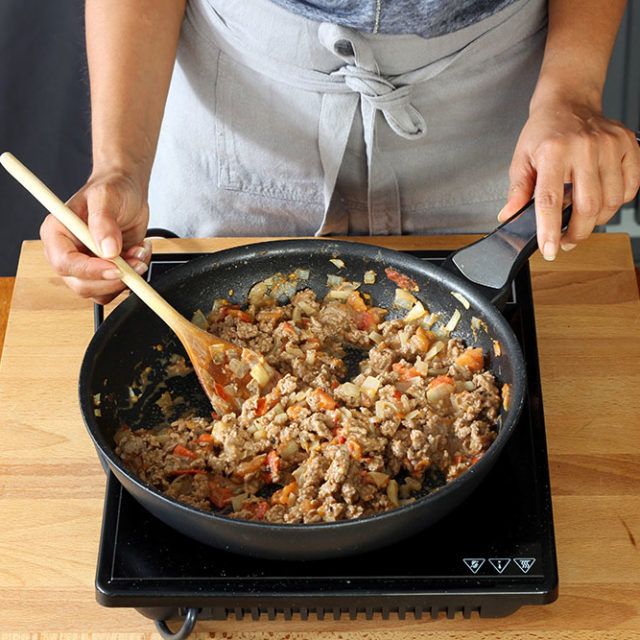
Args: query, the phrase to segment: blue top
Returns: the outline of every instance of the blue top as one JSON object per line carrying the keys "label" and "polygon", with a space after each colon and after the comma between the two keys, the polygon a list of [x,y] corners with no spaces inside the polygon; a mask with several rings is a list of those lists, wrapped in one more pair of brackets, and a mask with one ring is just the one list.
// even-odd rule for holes
{"label": "blue top", "polygon": [[413,34],[428,38],[447,34],[471,25],[490,16],[516,1],[513,0],[314,0],[271,0],[282,7],[312,20],[335,23],[344,26],[371,33],[400,34]]}

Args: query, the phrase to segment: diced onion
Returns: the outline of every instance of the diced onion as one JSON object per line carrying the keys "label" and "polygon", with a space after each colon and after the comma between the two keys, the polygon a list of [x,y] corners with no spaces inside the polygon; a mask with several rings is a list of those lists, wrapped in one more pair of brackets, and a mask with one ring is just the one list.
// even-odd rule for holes
{"label": "diced onion", "polygon": [[375,331],[371,331],[368,335],[368,336],[374,343],[379,344],[383,341],[383,336],[379,333]]}
{"label": "diced onion", "polygon": [[409,310],[418,302],[417,298],[410,293],[404,289],[397,288],[395,292],[394,306]]}
{"label": "diced onion", "polygon": [[340,276],[333,274],[328,274],[327,277],[327,285],[330,286],[337,286],[341,285],[344,281],[344,280],[345,279]]}
{"label": "diced onion", "polygon": [[421,301],[417,301],[403,319],[405,323],[409,323],[414,322],[422,318],[426,313],[426,311]]}
{"label": "diced onion", "polygon": [[444,343],[441,341],[436,341],[426,354],[425,353],[424,359],[428,361],[431,359],[445,347]]}
{"label": "diced onion", "polygon": [[308,315],[312,315],[316,312],[314,307],[303,300],[300,300],[297,304],[296,306],[299,307],[302,312]]}
{"label": "diced onion", "polygon": [[359,398],[360,394],[360,387],[350,382],[346,382],[336,387],[336,392],[339,392],[342,397],[349,401],[357,402]]}
{"label": "diced onion", "polygon": [[230,503],[235,513],[236,512],[240,511],[244,502],[248,499],[249,495],[248,493],[242,493],[232,497]]}
{"label": "diced onion", "polygon": [[421,321],[421,325],[426,329],[430,329],[437,320],[439,315],[435,313],[424,315]]}
{"label": "diced onion", "polygon": [[452,290],[451,295],[454,297],[459,300],[465,309],[469,309],[470,307],[470,303],[461,293],[453,291]]}
{"label": "diced onion", "polygon": [[340,289],[330,289],[325,297],[326,300],[337,300],[342,301],[347,300],[352,291]]}
{"label": "diced onion", "polygon": [[435,403],[449,395],[455,391],[455,385],[450,384],[443,382],[427,389],[427,400],[431,403]]}
{"label": "diced onion", "polygon": [[394,404],[388,401],[384,400],[378,400],[375,404],[375,413],[376,417],[383,419],[395,414],[397,410]]}
{"label": "diced onion", "polygon": [[201,329],[205,330],[208,328],[209,324],[207,319],[203,312],[199,309],[194,312],[191,322]]}
{"label": "diced onion", "polygon": [[374,284],[376,280],[376,273],[372,270],[370,270],[364,273],[364,283],[367,284]]}
{"label": "diced onion", "polygon": [[298,445],[295,440],[289,440],[280,451],[280,457],[285,459],[292,458],[299,450]]}
{"label": "diced onion", "polygon": [[395,479],[391,479],[387,486],[387,496],[391,504],[395,507],[399,506],[398,493],[398,484]]}
{"label": "diced onion", "polygon": [[378,378],[371,376],[367,376],[363,382],[362,381],[361,390],[372,398],[375,396],[382,382]]}
{"label": "diced onion", "polygon": [[390,480],[390,476],[388,474],[381,472],[371,471],[366,474],[367,478],[373,481],[378,488],[384,488],[389,484]]}
{"label": "diced onion", "polygon": [[338,258],[331,258],[333,259],[328,260],[338,268],[340,269],[345,267],[345,265],[344,261]]}
{"label": "diced onion", "polygon": [[294,273],[296,277],[302,280],[308,280],[310,276],[310,272],[308,269],[304,269],[298,268]]}
{"label": "diced onion", "polygon": [[269,288],[267,284],[263,281],[258,283],[251,288],[248,294],[248,303],[254,305],[258,304],[263,300],[267,293]]}
{"label": "diced onion", "polygon": [[453,313],[451,317],[443,329],[448,333],[454,330],[458,323],[461,317],[460,311],[457,308]]}
{"label": "diced onion", "polygon": [[248,370],[249,366],[246,362],[236,358],[232,358],[228,363],[228,367],[237,378],[243,378],[246,374]]}
{"label": "diced onion", "polygon": [[262,363],[257,363],[251,368],[250,373],[251,377],[257,382],[260,387],[266,386],[269,382],[271,378],[270,374]]}

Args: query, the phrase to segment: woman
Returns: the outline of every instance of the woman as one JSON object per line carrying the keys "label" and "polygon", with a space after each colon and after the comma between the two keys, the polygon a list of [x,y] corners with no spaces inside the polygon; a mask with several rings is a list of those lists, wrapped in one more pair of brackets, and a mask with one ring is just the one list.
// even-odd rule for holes
{"label": "woman", "polygon": [[[294,0],[254,0],[244,3],[214,0],[128,0],[114,4],[106,0],[86,0],[86,16],[92,111],[93,171],[86,185],[70,201],[70,206],[86,220],[105,259],[120,254],[141,274],[149,259],[149,244],[143,241],[151,213],[151,226],[165,226],[184,236],[439,233],[485,232],[510,216],[535,195],[539,246],[546,259],[554,259],[560,246],[570,250],[634,196],[640,183],[640,152],[631,131],[602,115],[601,97],[610,55],[625,1],[584,0],[577,11],[572,0],[432,0],[311,3]],[[122,289],[116,270],[107,261],[92,257],[49,215],[40,230],[48,260],[77,294],[105,303]],[[560,219],[563,185],[572,181],[574,210],[570,226],[561,238]]]}

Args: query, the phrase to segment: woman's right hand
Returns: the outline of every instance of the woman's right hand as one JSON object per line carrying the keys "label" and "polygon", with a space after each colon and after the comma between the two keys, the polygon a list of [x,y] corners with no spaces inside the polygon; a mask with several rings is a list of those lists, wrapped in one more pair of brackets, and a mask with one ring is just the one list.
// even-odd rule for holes
{"label": "woman's right hand", "polygon": [[93,173],[88,181],[66,204],[87,223],[91,234],[96,244],[101,250],[101,257],[96,257],[83,245],[52,215],[46,217],[40,229],[40,235],[44,245],[45,256],[54,269],[74,292],[85,298],[90,298],[101,304],[106,304],[124,289],[116,267],[106,259],[120,256],[141,275],[147,271],[151,253],[150,241],[145,241],[149,212],[145,190],[128,175],[117,171]]}

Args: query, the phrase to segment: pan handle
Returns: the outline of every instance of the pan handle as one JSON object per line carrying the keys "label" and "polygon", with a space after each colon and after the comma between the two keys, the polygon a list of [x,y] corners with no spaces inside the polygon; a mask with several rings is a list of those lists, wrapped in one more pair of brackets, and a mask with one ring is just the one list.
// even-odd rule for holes
{"label": "pan handle", "polygon": [[[535,201],[531,201],[492,232],[480,240],[452,253],[445,261],[442,266],[470,283],[496,306],[502,309],[508,298],[513,278],[537,248],[536,230]],[[565,184],[562,217],[562,231],[568,225],[572,209],[571,202],[572,184]],[[640,144],[640,132],[635,132],[636,141]]]}
{"label": "pan handle", "polygon": [[[511,283],[516,274],[537,248],[536,230],[535,200],[532,200],[510,218],[485,237],[453,253],[445,260],[443,267],[470,282],[497,306],[502,307],[508,297],[511,287]],[[572,185],[566,184],[564,190],[562,217],[562,230],[566,228],[570,218],[572,208],[571,203]]]}

